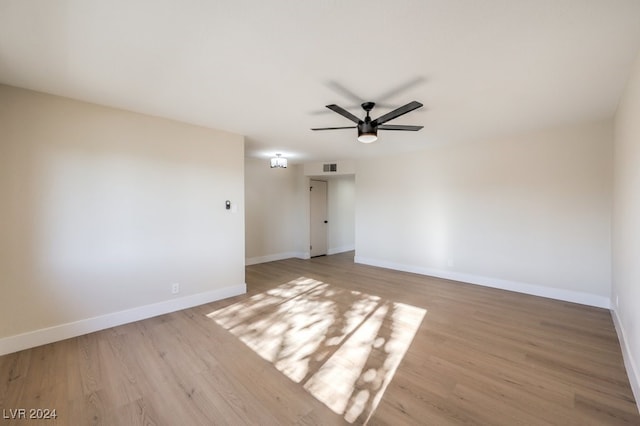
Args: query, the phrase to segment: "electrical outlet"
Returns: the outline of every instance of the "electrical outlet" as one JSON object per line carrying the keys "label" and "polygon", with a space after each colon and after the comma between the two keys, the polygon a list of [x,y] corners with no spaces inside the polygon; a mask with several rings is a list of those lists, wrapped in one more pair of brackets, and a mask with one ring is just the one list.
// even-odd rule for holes
{"label": "electrical outlet", "polygon": [[178,294],[180,291],[180,284],[178,283],[173,283],[171,287],[171,293],[174,294]]}

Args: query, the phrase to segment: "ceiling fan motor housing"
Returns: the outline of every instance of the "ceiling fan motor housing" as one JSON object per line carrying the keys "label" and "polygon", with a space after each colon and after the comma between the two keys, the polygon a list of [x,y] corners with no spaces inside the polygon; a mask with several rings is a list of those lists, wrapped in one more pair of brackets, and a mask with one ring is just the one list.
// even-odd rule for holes
{"label": "ceiling fan motor housing", "polygon": [[363,134],[368,135],[377,136],[377,123],[370,118],[369,113],[376,103],[370,102],[366,102],[361,105],[366,112],[366,116],[364,120],[359,122],[357,127],[358,129],[358,133],[359,139]]}
{"label": "ceiling fan motor housing", "polygon": [[358,134],[359,136],[363,134],[376,134],[377,130],[377,126],[376,126],[369,120],[361,122],[358,126]]}
{"label": "ceiling fan motor housing", "polygon": [[366,120],[360,122],[357,127],[358,129],[358,141],[364,143],[369,143],[377,141],[377,126],[371,120],[367,115]]}

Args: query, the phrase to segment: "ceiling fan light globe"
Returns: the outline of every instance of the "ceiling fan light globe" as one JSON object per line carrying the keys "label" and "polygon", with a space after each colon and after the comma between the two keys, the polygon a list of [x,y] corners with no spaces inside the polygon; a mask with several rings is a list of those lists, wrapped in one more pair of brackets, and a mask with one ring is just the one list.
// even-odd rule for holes
{"label": "ceiling fan light globe", "polygon": [[366,144],[374,142],[377,140],[377,136],[378,135],[374,134],[363,133],[358,136],[358,141]]}

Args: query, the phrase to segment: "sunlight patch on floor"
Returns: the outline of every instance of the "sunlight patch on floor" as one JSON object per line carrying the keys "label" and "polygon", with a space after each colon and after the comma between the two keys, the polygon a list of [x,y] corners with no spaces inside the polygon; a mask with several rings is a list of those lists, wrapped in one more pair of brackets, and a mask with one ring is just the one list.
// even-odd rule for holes
{"label": "sunlight patch on floor", "polygon": [[250,348],[292,380],[301,384],[311,394],[349,422],[365,423],[374,411],[415,335],[426,313],[425,309],[386,300],[379,297],[345,289],[305,277],[301,277],[263,293],[255,295],[246,300],[212,312],[207,316],[236,336]]}

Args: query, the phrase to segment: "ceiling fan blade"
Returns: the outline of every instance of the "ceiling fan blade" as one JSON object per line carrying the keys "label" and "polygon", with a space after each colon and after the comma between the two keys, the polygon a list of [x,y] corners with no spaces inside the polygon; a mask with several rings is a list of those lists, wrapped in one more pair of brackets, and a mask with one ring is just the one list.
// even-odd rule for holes
{"label": "ceiling fan blade", "polygon": [[348,98],[359,106],[364,100],[356,94],[341,84],[336,81],[329,81],[326,85],[337,93],[342,95]]}
{"label": "ceiling fan blade", "polygon": [[311,130],[315,131],[322,130],[327,130],[346,129],[353,129],[358,127],[356,126],[349,126],[345,127],[336,127],[318,128],[312,128]]}
{"label": "ceiling fan blade", "polygon": [[339,114],[352,121],[357,124],[361,121],[359,118],[343,108],[337,105],[333,104],[329,105],[326,105],[326,107]]}
{"label": "ceiling fan blade", "polygon": [[379,125],[378,128],[380,130],[390,130],[409,131],[417,131],[423,128],[423,126],[405,125]]}
{"label": "ceiling fan blade", "polygon": [[423,104],[416,101],[413,101],[409,103],[390,112],[379,117],[372,121],[376,124],[379,125],[396,118],[407,113],[423,106]]}
{"label": "ceiling fan blade", "polygon": [[375,98],[376,100],[376,104],[378,107],[382,106],[382,102],[394,97],[403,92],[405,92],[414,87],[425,82],[426,78],[422,76],[417,76],[391,89]]}

